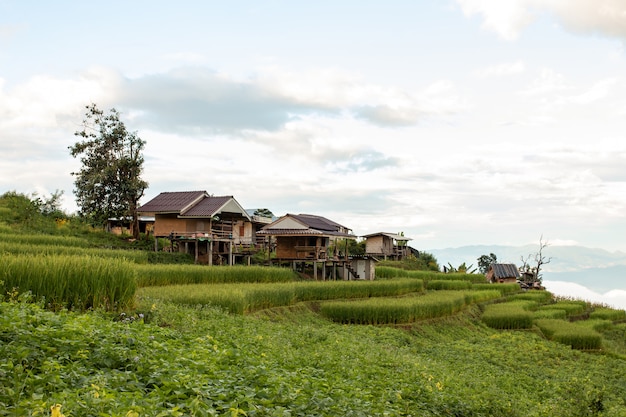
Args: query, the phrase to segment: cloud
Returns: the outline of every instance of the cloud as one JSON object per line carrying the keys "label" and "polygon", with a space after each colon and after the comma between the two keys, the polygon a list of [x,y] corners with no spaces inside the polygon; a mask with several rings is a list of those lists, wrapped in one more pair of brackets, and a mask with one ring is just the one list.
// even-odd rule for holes
{"label": "cloud", "polygon": [[605,293],[604,294],[593,291],[586,287],[576,283],[560,281],[545,281],[543,283],[547,290],[558,296],[570,298],[579,299],[596,303],[608,305],[614,308],[622,309],[626,309],[626,290],[620,289],[615,289]]}
{"label": "cloud", "polygon": [[497,77],[513,75],[522,73],[526,70],[524,62],[520,61],[504,63],[484,68],[475,72],[476,75],[480,77]]}
{"label": "cloud", "polygon": [[456,0],[466,16],[481,15],[483,20],[483,28],[495,32],[505,40],[514,40],[518,38],[521,31],[535,20],[541,14],[550,14],[568,30],[577,33],[596,33],[611,37],[626,38],[626,4],[621,0],[509,0],[505,1],[497,0]]}
{"label": "cloud", "polygon": [[314,115],[342,118],[352,115],[375,125],[397,127],[414,125],[423,118],[461,111],[464,107],[462,101],[456,94],[453,85],[446,81],[436,81],[421,91],[405,91],[397,88],[363,82],[357,75],[329,70],[295,73],[275,68],[264,68],[255,75],[242,79],[236,79],[206,68],[186,67],[163,73],[153,74],[126,80],[120,91],[120,101],[124,107],[142,109],[135,118],[149,128],[194,134],[244,131],[248,129],[275,131],[289,123]]}

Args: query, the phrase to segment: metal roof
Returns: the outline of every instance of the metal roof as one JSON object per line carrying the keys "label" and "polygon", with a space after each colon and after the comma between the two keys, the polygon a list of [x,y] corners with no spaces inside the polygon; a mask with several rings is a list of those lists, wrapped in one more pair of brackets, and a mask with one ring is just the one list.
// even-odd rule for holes
{"label": "metal roof", "polygon": [[398,234],[383,232],[376,232],[378,233],[374,233],[362,236],[363,237],[365,238],[377,236],[383,235],[381,236],[386,236],[395,240],[400,241],[407,241],[412,240],[414,239]]}
{"label": "metal roof", "polygon": [[492,268],[495,278],[513,278],[511,277],[519,278],[520,276],[518,268],[515,264],[501,264],[495,263],[490,266]]}
{"label": "metal roof", "polygon": [[220,209],[234,197],[230,196],[210,196],[205,198],[187,210],[183,212],[181,212],[181,216],[186,217],[210,217],[214,215],[220,211]]}
{"label": "metal roof", "polygon": [[149,213],[179,213],[190,207],[195,202],[201,200],[204,196],[208,196],[207,191],[186,191],[184,192],[163,192],[145,204],[139,207],[138,212]]}

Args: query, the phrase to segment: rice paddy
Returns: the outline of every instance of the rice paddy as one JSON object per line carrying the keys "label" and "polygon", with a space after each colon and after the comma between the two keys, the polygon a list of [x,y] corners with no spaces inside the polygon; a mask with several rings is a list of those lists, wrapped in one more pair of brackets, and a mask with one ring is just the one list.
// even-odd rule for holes
{"label": "rice paddy", "polygon": [[95,308],[114,310],[133,308],[136,287],[135,274],[130,263],[123,259],[107,259],[99,257],[81,256],[46,256],[8,255],[0,255],[0,283],[3,293],[21,294],[30,293],[36,300],[53,309],[84,310]]}

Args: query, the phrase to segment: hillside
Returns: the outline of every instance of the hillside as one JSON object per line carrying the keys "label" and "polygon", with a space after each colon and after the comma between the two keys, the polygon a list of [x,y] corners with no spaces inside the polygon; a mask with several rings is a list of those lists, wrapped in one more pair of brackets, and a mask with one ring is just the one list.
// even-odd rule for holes
{"label": "hillside", "polygon": [[125,416],[443,416],[623,416],[626,410],[626,313],[578,302],[557,302],[545,291],[521,292],[517,284],[482,284],[482,276],[405,270],[391,267],[377,270],[380,280],[299,282],[290,270],[256,266],[212,267],[180,263],[178,257],[165,253],[155,257],[135,245],[79,225],[52,226],[65,234],[48,234],[30,229],[26,231],[0,224],[0,289],[0,358],[0,416]]}

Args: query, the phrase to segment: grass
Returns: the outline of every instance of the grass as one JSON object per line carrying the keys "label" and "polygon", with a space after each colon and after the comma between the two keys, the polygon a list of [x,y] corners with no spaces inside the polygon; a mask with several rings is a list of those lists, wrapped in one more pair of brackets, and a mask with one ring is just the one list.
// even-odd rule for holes
{"label": "grass", "polygon": [[408,279],[401,280],[377,281],[341,281],[307,282],[265,283],[207,284],[166,286],[141,288],[138,292],[139,297],[155,298],[186,305],[209,305],[218,306],[232,313],[242,314],[266,308],[293,305],[298,302],[335,299],[395,296],[423,291],[423,284],[420,280]]}
{"label": "grass", "polygon": [[533,324],[533,314],[530,310],[536,307],[536,302],[528,300],[518,300],[497,304],[487,305],[482,315],[482,321],[488,326],[492,328],[504,330],[519,329],[530,329]]}
{"label": "grass", "polygon": [[0,282],[3,294],[9,293],[15,295],[29,293],[37,300],[41,300],[46,306],[55,310],[63,309],[84,311],[93,308],[100,308],[111,310],[133,308],[136,285],[135,275],[130,263],[122,259],[107,259],[99,257],[79,256],[44,256],[36,257],[21,255],[14,256],[0,255],[0,263],[3,267],[0,271]]}
{"label": "grass", "polygon": [[253,266],[210,266],[177,264],[175,265],[137,265],[135,269],[137,273],[137,283],[139,287],[174,285],[197,284],[234,283],[256,283],[283,282],[293,281],[296,276],[292,269],[284,268]]}
{"label": "grass", "polygon": [[592,328],[587,326],[581,326],[567,321],[555,319],[539,319],[534,322],[548,339],[570,346],[574,349],[583,350],[599,350],[602,346],[602,335]]}
{"label": "grass", "polygon": [[[355,324],[390,324],[411,323],[416,321],[449,315],[459,311],[474,300],[472,292],[468,291],[438,291],[423,295],[398,298],[376,298],[353,301],[336,301],[321,303],[320,310],[322,315],[336,322]],[[499,292],[494,292],[489,295],[495,298],[500,296]],[[480,298],[488,298],[487,293],[481,293]]]}

